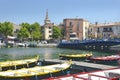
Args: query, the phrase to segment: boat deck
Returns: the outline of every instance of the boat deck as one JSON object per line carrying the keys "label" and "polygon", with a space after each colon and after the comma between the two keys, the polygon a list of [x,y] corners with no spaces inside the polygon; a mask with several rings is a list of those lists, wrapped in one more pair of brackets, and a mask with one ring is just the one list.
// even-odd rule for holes
{"label": "boat deck", "polygon": [[[119,66],[113,66],[100,64],[92,63],[84,62],[76,61],[72,61],[72,63],[73,65],[82,66],[93,68],[100,69],[104,69],[115,68]],[[45,59],[45,61],[50,62],[54,62],[58,63],[61,62],[65,62],[66,60],[52,59]]]}

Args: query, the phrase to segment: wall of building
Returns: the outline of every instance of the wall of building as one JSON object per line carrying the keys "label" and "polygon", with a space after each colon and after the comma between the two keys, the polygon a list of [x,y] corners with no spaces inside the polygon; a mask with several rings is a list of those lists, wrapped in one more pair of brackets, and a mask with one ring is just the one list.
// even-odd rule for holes
{"label": "wall of building", "polygon": [[43,27],[44,32],[43,30],[44,34],[44,39],[46,40],[48,40],[52,39],[52,35],[53,31],[52,32],[54,24],[50,23],[49,24],[45,24]]}
{"label": "wall of building", "polygon": [[65,33],[66,40],[70,40],[70,34],[72,33],[76,33],[76,37],[81,40],[85,39],[86,38],[87,38],[88,31],[89,23],[88,21],[82,19],[76,18],[66,18],[68,19],[64,19],[63,21]]}
{"label": "wall of building", "polygon": [[[117,22],[113,23],[101,24],[99,24],[95,25],[97,24],[91,24],[89,28],[89,34],[90,32],[89,36],[92,35],[94,35],[95,38],[120,38],[120,22],[115,23]],[[91,29],[92,29],[92,30],[91,31]],[[95,36],[95,34],[96,34],[96,35]]]}

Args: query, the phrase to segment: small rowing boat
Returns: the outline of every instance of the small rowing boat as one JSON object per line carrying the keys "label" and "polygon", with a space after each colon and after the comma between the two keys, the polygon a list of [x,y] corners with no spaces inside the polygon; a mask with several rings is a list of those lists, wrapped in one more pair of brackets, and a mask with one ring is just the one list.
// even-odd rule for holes
{"label": "small rowing boat", "polygon": [[107,64],[118,63],[118,60],[120,60],[120,56],[118,55],[112,55],[108,56],[98,57],[89,57],[87,60],[90,62],[98,63]]}
{"label": "small rowing boat", "polygon": [[0,62],[0,71],[5,71],[11,69],[19,69],[25,67],[32,67],[36,65],[39,59],[39,56],[36,57],[28,59],[18,60],[10,61]]}
{"label": "small rowing boat", "polygon": [[67,75],[58,77],[54,77],[46,79],[43,80],[120,80],[120,68],[114,68],[114,69],[100,70],[101,71],[89,72],[90,73],[85,72],[76,74]]}
{"label": "small rowing boat", "polygon": [[70,60],[71,59],[76,61],[83,60],[87,59],[87,58],[92,56],[94,54],[90,53],[86,53],[88,54],[59,54],[60,59],[66,60]]}
{"label": "small rowing boat", "polygon": [[[26,68],[15,70],[11,70],[0,72],[0,80],[5,80],[3,79],[8,80],[19,80],[23,79],[23,80],[27,78],[29,78],[31,80],[38,80],[39,79],[40,80],[44,78],[51,77],[53,75],[57,75],[57,74],[62,72],[62,73],[69,69],[72,63],[73,62],[69,61],[63,63],[51,65],[45,66],[38,66],[30,68]],[[38,79],[35,79],[36,78]]]}

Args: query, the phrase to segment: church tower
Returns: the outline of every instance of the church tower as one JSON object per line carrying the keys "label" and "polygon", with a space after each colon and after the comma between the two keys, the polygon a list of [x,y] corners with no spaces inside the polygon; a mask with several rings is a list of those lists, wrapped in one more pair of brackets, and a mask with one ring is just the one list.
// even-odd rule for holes
{"label": "church tower", "polygon": [[46,16],[44,21],[44,25],[45,24],[51,23],[50,22],[48,15],[48,9],[46,12]]}
{"label": "church tower", "polygon": [[43,33],[44,31],[43,35],[44,34],[43,36],[45,40],[49,40],[52,39],[53,30],[52,32],[54,24],[55,23],[51,23],[50,19],[49,21],[48,11],[47,9],[46,14],[43,27]]}

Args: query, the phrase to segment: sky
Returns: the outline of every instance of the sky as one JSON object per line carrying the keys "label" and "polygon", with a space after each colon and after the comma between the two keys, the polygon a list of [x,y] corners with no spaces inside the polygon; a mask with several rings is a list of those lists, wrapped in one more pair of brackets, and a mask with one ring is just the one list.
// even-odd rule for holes
{"label": "sky", "polygon": [[49,19],[50,19],[52,23],[58,24],[64,21],[63,20],[63,19],[68,18],[82,18],[87,20],[91,23],[95,23],[96,21],[100,23],[109,22],[120,22],[120,0],[0,0],[0,22],[8,21],[12,22],[16,24],[19,24],[23,22],[27,22],[31,24],[35,22],[37,22],[41,24],[42,25],[44,24],[45,14],[46,16],[46,11],[48,8]]}

